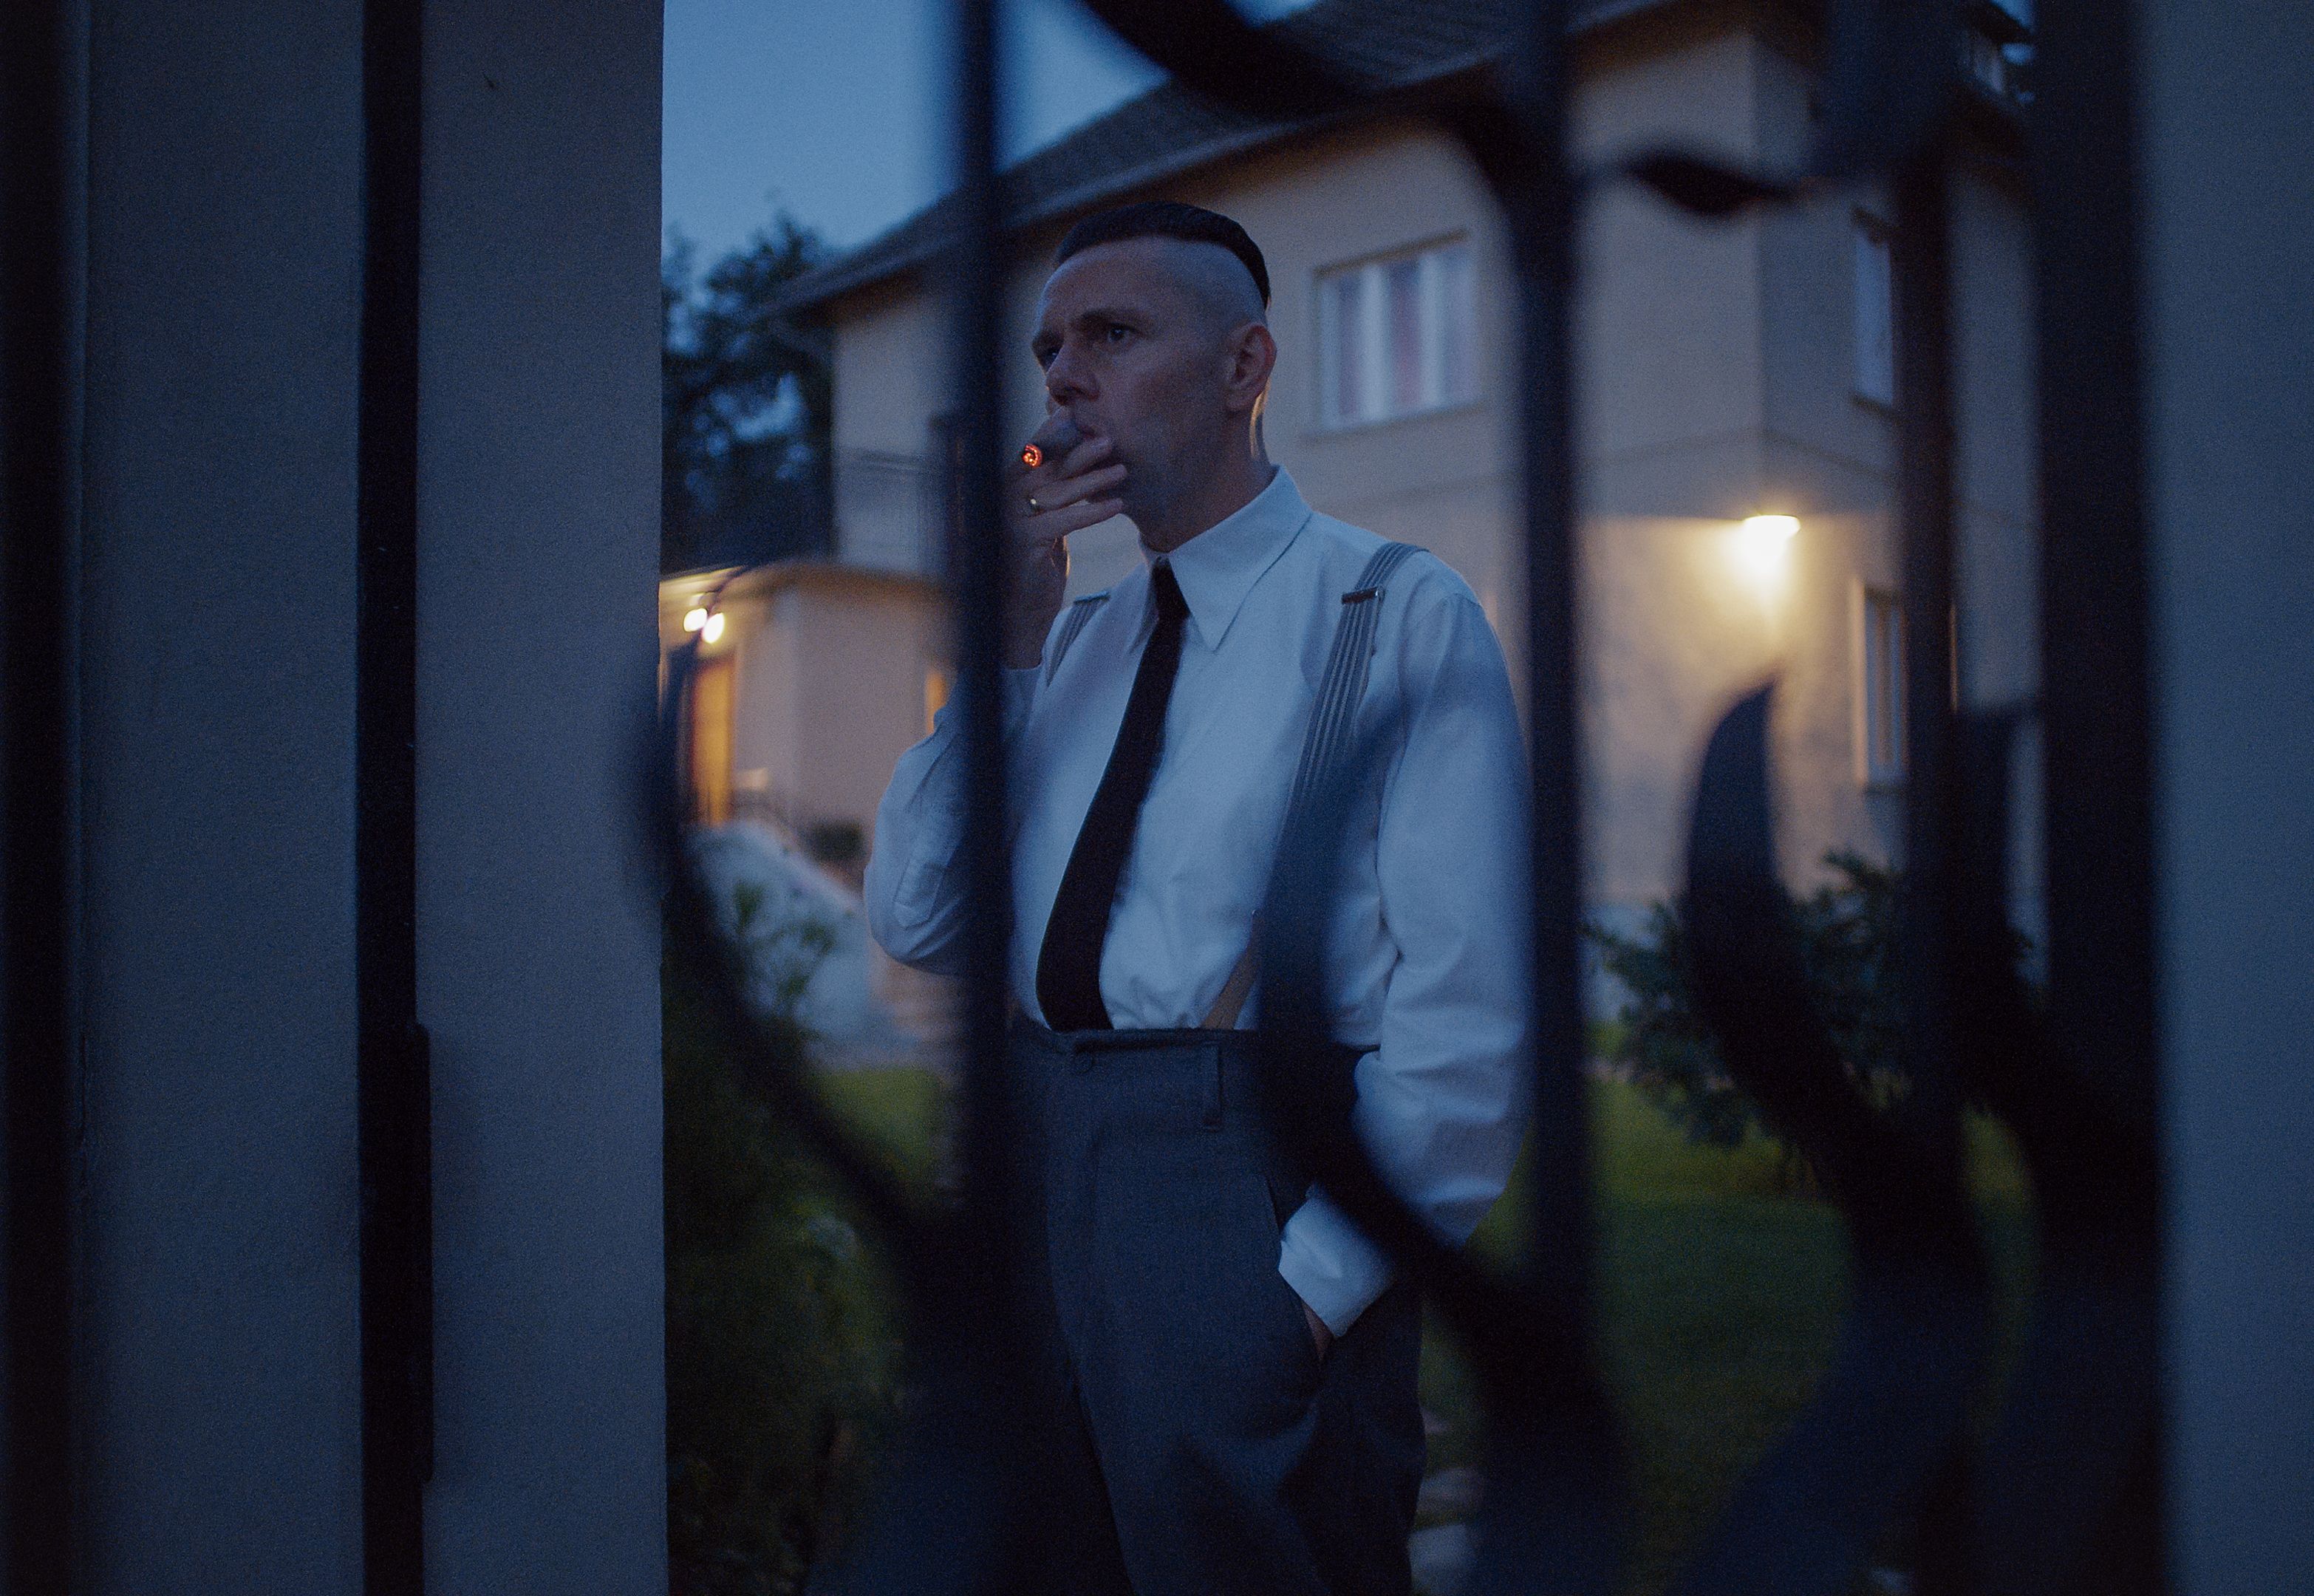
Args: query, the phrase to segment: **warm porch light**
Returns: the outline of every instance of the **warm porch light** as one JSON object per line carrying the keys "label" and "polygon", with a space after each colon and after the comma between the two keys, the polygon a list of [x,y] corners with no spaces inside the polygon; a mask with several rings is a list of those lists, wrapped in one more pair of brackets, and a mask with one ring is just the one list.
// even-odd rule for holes
{"label": "warm porch light", "polygon": [[695,606],[684,614],[682,625],[686,633],[701,631],[707,624],[710,618],[707,610],[702,606]]}
{"label": "warm porch light", "polygon": [[723,634],[725,628],[725,616],[719,612],[704,616],[701,630],[701,634],[704,642],[711,645],[718,641]]}
{"label": "warm porch light", "polygon": [[1799,530],[1798,519],[1789,515],[1762,514],[1747,517],[1733,525],[1722,524],[1725,531],[1718,539],[1725,579],[1732,592],[1748,592],[1762,607],[1762,616],[1772,630],[1780,626],[1791,580],[1791,550]]}
{"label": "warm porch light", "polygon": [[1800,526],[1797,518],[1785,515],[1757,515],[1743,520],[1738,530],[1739,547],[1744,562],[1762,579],[1772,577],[1780,567]]}

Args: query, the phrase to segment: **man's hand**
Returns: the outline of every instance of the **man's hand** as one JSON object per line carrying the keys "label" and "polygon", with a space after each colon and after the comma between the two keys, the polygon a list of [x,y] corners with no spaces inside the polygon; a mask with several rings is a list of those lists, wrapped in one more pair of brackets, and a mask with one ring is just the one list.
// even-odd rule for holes
{"label": "man's hand", "polygon": [[1105,463],[1115,449],[1111,439],[1096,436],[1079,444],[1064,456],[1029,469],[1013,458],[1003,489],[1008,549],[1012,560],[1012,601],[1004,632],[1004,664],[1011,669],[1028,669],[1041,663],[1043,644],[1064,596],[1068,567],[1065,536],[1122,513],[1122,499],[1113,495],[1126,475],[1123,464]]}
{"label": "man's hand", "polygon": [[1335,1337],[1324,1322],[1304,1301],[1302,1306],[1319,1358],[1322,1360],[1329,1350]]}

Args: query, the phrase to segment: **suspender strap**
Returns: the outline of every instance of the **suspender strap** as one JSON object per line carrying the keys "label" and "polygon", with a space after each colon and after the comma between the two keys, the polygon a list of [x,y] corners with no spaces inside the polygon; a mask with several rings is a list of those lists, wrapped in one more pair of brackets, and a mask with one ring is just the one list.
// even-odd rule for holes
{"label": "suspender strap", "polygon": [[[1391,542],[1374,552],[1352,591],[1344,593],[1332,645],[1306,734],[1288,800],[1285,833],[1289,836],[1307,807],[1345,773],[1342,768],[1352,746],[1356,714],[1367,687],[1381,606],[1378,601],[1396,569],[1419,550],[1412,544]],[[1211,1029],[1232,1029],[1257,975],[1258,924],[1203,1027]]]}
{"label": "suspender strap", "polygon": [[1260,925],[1257,918],[1249,944],[1232,968],[1222,992],[1202,1022],[1201,1028],[1218,1030],[1232,1029],[1249,995],[1256,975],[1258,965],[1257,951],[1260,939]]}
{"label": "suspender strap", "polygon": [[1357,710],[1366,688],[1381,605],[1377,601],[1391,574],[1417,548],[1402,542],[1387,542],[1372,557],[1356,588],[1342,595],[1342,609],[1289,798],[1286,824],[1289,827],[1333,777],[1349,748]]}

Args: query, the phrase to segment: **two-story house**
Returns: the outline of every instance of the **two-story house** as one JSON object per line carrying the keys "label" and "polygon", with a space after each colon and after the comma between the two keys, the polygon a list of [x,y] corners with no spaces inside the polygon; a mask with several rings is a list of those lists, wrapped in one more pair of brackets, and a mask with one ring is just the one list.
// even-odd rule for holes
{"label": "two-story house", "polygon": [[[1903,634],[1894,525],[1894,405],[1887,208],[1871,190],[1824,191],[1796,207],[1716,224],[1687,218],[1615,172],[1621,156],[1669,143],[1761,166],[1796,163],[1815,115],[1818,17],[1800,0],[1593,0],[1575,20],[1573,144],[1585,171],[1577,327],[1587,895],[1597,916],[1620,924],[1676,890],[1679,843],[1701,739],[1731,698],[1774,673],[1782,857],[1797,884],[1834,848],[1887,860],[1901,844]],[[1237,217],[1267,253],[1280,358],[1265,419],[1267,445],[1317,507],[1447,559],[1478,592],[1522,675],[1515,316],[1503,222],[1461,150],[1427,125],[1393,118],[1266,122],[1217,110],[1168,84],[1015,164],[1007,178],[1018,233],[1006,302],[1021,350],[1001,403],[1021,437],[1043,415],[1027,331],[1054,243],[1075,216],[1134,198],[1178,198]],[[2022,31],[1989,4],[1974,15],[1968,154],[1954,171],[1961,692],[1972,702],[2021,699],[2033,692],[2033,472],[2027,235],[2009,71]],[[834,350],[836,563],[917,579],[937,574],[936,428],[949,401],[939,264],[945,216],[937,206],[799,282],[789,308],[825,324]],[[1497,10],[1485,0],[1326,0],[1271,25],[1418,84],[1479,70],[1499,49]],[[896,683],[878,719],[828,710],[791,742],[797,773],[746,777],[778,788],[804,783],[803,764],[887,769],[944,690],[937,639],[911,597],[878,634]],[[1122,519],[1073,537],[1073,591],[1105,586],[1138,556]],[[795,678],[849,674],[846,648],[790,656]],[[787,711],[743,701],[727,712],[772,724]],[[869,821],[872,784],[856,782],[854,824]]]}

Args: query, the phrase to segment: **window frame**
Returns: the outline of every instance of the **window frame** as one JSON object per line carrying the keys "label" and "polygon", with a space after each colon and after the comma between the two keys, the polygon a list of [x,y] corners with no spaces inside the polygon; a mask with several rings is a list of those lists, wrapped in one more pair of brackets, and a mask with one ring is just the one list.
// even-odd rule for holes
{"label": "window frame", "polygon": [[[1900,590],[1857,579],[1851,583],[1852,727],[1855,779],[1866,792],[1894,792],[1905,787],[1909,773],[1909,745],[1905,695],[1906,647],[1904,609]],[[1891,757],[1880,758],[1883,725],[1887,728]]]}
{"label": "window frame", "polygon": [[[1444,414],[1480,403],[1478,327],[1478,253],[1470,231],[1457,230],[1316,267],[1312,277],[1313,419],[1312,435],[1329,436]],[[1435,386],[1441,398],[1401,409],[1389,402],[1393,384],[1388,279],[1391,267],[1459,252],[1462,260],[1462,391],[1455,392],[1453,325],[1456,303],[1453,285],[1444,270],[1418,268],[1416,348],[1426,391]],[[1354,277],[1361,284],[1359,320],[1364,335],[1359,352],[1360,415],[1345,418],[1339,409],[1341,370],[1337,283]],[[1364,402],[1368,386],[1385,398],[1382,409],[1368,411]]]}
{"label": "window frame", "polygon": [[[1895,351],[1896,315],[1892,225],[1885,217],[1861,205],[1851,211],[1850,233],[1850,278],[1851,296],[1849,331],[1849,385],[1851,397],[1859,403],[1886,414],[1894,410],[1899,401]],[[1884,335],[1882,350],[1873,351],[1873,364],[1868,368],[1866,254],[1868,248],[1877,251],[1877,296]],[[1868,379],[1885,375],[1885,392],[1877,391]]]}

